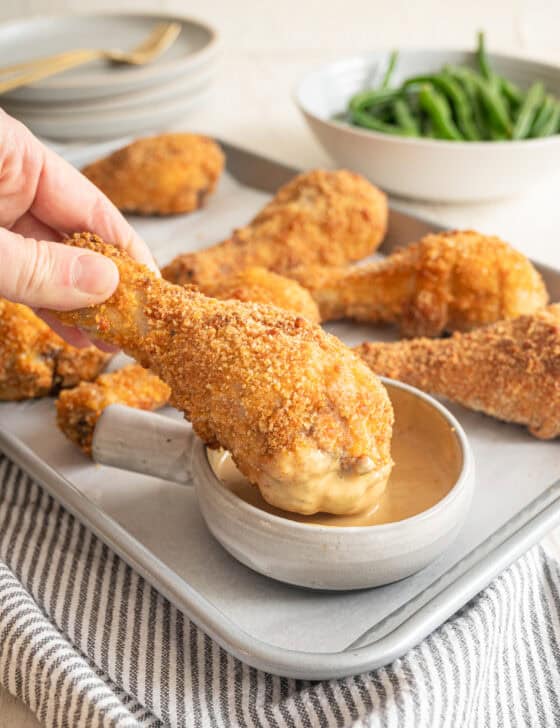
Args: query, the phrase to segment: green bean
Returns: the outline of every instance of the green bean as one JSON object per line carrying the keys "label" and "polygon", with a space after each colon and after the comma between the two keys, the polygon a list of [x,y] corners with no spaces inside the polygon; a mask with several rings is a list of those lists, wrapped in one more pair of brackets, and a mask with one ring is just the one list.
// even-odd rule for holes
{"label": "green bean", "polygon": [[515,109],[522,105],[523,99],[523,94],[521,90],[517,85],[505,78],[500,76],[498,79],[502,94],[509,103],[510,107]]}
{"label": "green bean", "polygon": [[352,119],[356,125],[380,132],[393,135],[403,135],[402,130],[398,126],[379,120],[367,111],[358,109],[352,111]]}
{"label": "green bean", "polygon": [[510,119],[508,110],[505,105],[504,101],[493,82],[487,80],[468,68],[462,68],[460,71],[463,78],[468,78],[470,82],[476,90],[488,115],[490,125],[509,136],[511,133],[512,124]]}
{"label": "green bean", "polygon": [[395,122],[395,118],[393,108],[393,102],[380,105],[367,110],[366,111],[380,120],[384,122],[394,124]]}
{"label": "green bean", "polygon": [[560,133],[560,103],[556,102],[555,108],[549,120],[545,123],[541,129],[541,136],[544,137],[549,136]]}
{"label": "green bean", "polygon": [[477,87],[471,76],[471,72],[462,67],[446,66],[444,70],[461,84],[467,96],[471,106],[472,114],[478,133],[478,138],[482,140],[488,139],[490,135],[486,118]]}
{"label": "green bean", "polygon": [[485,44],[485,35],[483,31],[477,33],[477,39],[478,43],[477,48],[477,54],[480,72],[485,79],[489,81],[493,78],[493,74],[486,51]]}
{"label": "green bean", "polygon": [[529,136],[536,138],[542,136],[541,131],[552,115],[556,107],[556,103],[553,96],[547,95],[536,115],[531,128]]}
{"label": "green bean", "polygon": [[472,110],[467,97],[462,88],[451,75],[444,73],[414,77],[405,81],[402,88],[407,88],[412,85],[416,85],[420,83],[429,83],[433,85],[449,99],[454,110],[458,125],[461,132],[465,139],[473,141],[479,139],[480,137],[473,121]]}
{"label": "green bean", "polygon": [[472,73],[472,78],[477,88],[491,125],[510,138],[512,131],[512,124],[508,110],[503,99],[492,82],[480,77],[476,73]]}
{"label": "green bean", "polygon": [[436,133],[445,139],[459,141],[463,140],[464,138],[455,125],[452,118],[451,109],[445,96],[439,92],[432,86],[426,84],[421,87],[419,98],[421,106],[431,119]]}
{"label": "green bean", "polygon": [[464,90],[462,85],[449,74],[439,74],[438,79],[440,88],[445,92],[453,104],[458,124],[461,131],[466,139],[472,141],[480,140],[481,136],[475,123],[472,104],[470,102],[468,95]]}
{"label": "green bean", "polygon": [[380,87],[358,92],[349,100],[346,112],[333,118],[377,131],[394,135],[434,137],[449,140],[477,141],[482,140],[500,141],[509,139],[536,138],[560,133],[560,101],[552,95],[547,95],[543,83],[535,82],[526,94],[513,82],[493,70],[487,50],[484,32],[477,34],[476,70],[467,66],[446,66],[439,71],[410,78],[399,87],[390,88],[398,60],[398,53],[395,49],[386,57]]}
{"label": "green bean", "polygon": [[493,127],[492,126],[489,130],[489,136],[492,141],[508,141],[508,137],[506,136],[504,132],[500,131]]}
{"label": "green bean", "polygon": [[400,89],[377,89],[373,90],[368,90],[357,93],[350,99],[349,108],[351,112],[358,110],[364,110],[376,105],[393,101],[401,95]]}
{"label": "green bean", "polygon": [[398,50],[393,50],[390,55],[387,68],[385,72],[384,77],[381,84],[381,89],[387,88],[392,76],[397,62],[398,56]]}
{"label": "green bean", "polygon": [[526,138],[529,134],[534,120],[539,108],[543,101],[545,93],[544,85],[540,82],[536,82],[529,89],[519,110],[512,133],[512,138],[516,140]]}
{"label": "green bean", "polygon": [[420,131],[419,126],[411,111],[409,106],[405,98],[399,98],[394,101],[392,106],[395,119],[403,134],[410,136],[420,136]]}

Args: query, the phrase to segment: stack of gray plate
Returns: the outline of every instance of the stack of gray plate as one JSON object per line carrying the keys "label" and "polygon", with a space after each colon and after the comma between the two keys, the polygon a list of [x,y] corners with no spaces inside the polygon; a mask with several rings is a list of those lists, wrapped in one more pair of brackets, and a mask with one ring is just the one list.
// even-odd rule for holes
{"label": "stack of gray plate", "polygon": [[169,49],[154,61],[143,66],[114,65],[103,61],[96,61],[6,93],[0,97],[0,104],[7,112],[21,120],[38,135],[59,140],[108,139],[161,129],[180,122],[202,103],[210,84],[215,66],[218,41],[216,31],[205,23],[181,17],[146,14],[97,14],[93,15],[47,17],[11,22],[0,26],[0,67],[81,48],[131,50],[145,39],[158,23],[174,21],[181,25],[180,34]]}

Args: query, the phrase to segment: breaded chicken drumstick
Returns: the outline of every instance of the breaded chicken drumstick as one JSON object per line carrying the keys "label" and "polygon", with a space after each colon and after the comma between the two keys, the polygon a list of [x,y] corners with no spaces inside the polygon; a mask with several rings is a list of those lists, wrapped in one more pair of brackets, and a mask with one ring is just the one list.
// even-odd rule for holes
{"label": "breaded chicken drumstick", "polygon": [[110,357],[94,346],[78,349],[68,344],[54,332],[27,306],[10,302],[0,297],[0,400],[22,400],[55,394],[59,389],[76,386],[81,380],[92,381],[104,367]]}
{"label": "breaded chicken drumstick", "polygon": [[61,392],[56,402],[57,416],[57,423],[62,432],[88,455],[91,455],[91,447],[96,423],[105,408],[111,404],[118,403],[146,410],[154,410],[166,405],[170,395],[170,388],[155,375],[137,364],[131,364],[118,371],[101,375],[93,382],[83,382],[73,389]]}
{"label": "breaded chicken drumstick", "polygon": [[317,512],[350,513],[362,510],[382,491],[392,468],[390,449],[393,415],[387,392],[372,372],[338,340],[304,319],[268,306],[208,298],[198,292],[169,284],[113,246],[105,244],[97,237],[87,233],[74,235],[69,243],[108,255],[119,267],[120,283],[115,293],[103,304],[72,312],[56,312],[61,321],[81,327],[102,339],[117,345],[163,379],[172,389],[172,403],[183,411],[200,437],[211,446],[230,450],[238,467],[260,490],[266,501],[280,508],[301,513]]}
{"label": "breaded chicken drumstick", "polygon": [[213,191],[224,167],[224,155],[217,143],[207,137],[185,133],[175,133],[142,138],[85,167],[82,171],[119,209],[125,212],[146,215],[166,215],[191,212],[201,207]]}
{"label": "breaded chicken drumstick", "polygon": [[294,280],[277,274],[260,267],[253,266],[200,290],[206,295],[223,300],[234,299],[239,301],[268,304],[299,315],[314,323],[320,323],[319,308],[308,291]]}
{"label": "breaded chicken drumstick", "polygon": [[432,393],[446,397],[471,409],[483,412],[502,420],[526,425],[534,436],[545,439],[557,437],[560,433],[560,303],[547,307],[531,315],[523,316],[512,321],[504,321],[464,334],[455,333],[451,338],[438,340],[422,339],[392,343],[364,343],[355,350],[377,374],[395,378]]}
{"label": "breaded chicken drumstick", "polygon": [[365,266],[332,268],[314,267],[293,270],[289,274],[309,290],[319,306],[322,320],[332,320],[346,317],[368,322],[389,322],[398,324],[404,336],[437,336],[446,331],[467,331],[482,325],[532,312],[548,303],[548,296],[542,278],[526,257],[496,237],[488,237],[472,231],[454,231],[441,234],[433,234],[394,253],[383,260]]}
{"label": "breaded chicken drumstick", "polygon": [[[57,401],[57,423],[62,432],[83,450],[85,454],[90,455],[95,426],[105,407],[115,403],[146,410],[155,410],[165,405],[170,397],[170,388],[153,373],[137,364],[133,364],[116,371],[100,375],[94,382],[83,382],[73,389],[62,392]],[[319,321],[318,308],[308,292],[296,282],[261,268],[254,267],[246,270],[222,282],[206,294],[223,300],[232,299],[249,302],[268,303],[300,315],[315,323]]]}
{"label": "breaded chicken drumstick", "polygon": [[191,283],[205,287],[213,284],[219,279],[251,266],[260,266],[278,273],[284,273],[295,266],[312,264],[339,265],[365,257],[375,251],[384,237],[387,226],[388,208],[385,194],[362,177],[349,171],[328,171],[316,170],[299,175],[280,189],[275,196],[247,226],[236,230],[230,238],[212,247],[197,252],[180,255],[162,270],[163,277],[172,282],[183,284]]}

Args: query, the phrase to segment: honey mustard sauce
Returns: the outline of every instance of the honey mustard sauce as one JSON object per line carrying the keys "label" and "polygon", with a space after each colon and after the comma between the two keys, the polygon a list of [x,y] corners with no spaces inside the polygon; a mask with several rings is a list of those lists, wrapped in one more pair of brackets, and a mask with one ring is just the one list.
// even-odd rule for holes
{"label": "honey mustard sauce", "polygon": [[392,443],[392,456],[395,463],[385,490],[367,510],[353,515],[334,515],[322,513],[307,516],[276,509],[263,499],[257,487],[251,485],[236,467],[229,453],[224,451],[208,451],[208,458],[213,471],[234,494],[255,507],[272,514],[303,523],[330,526],[368,526],[394,522],[416,515],[432,507],[448,493],[456,482],[462,469],[462,454],[455,432],[444,416],[432,406],[412,393],[394,386],[386,385],[395,413]]}

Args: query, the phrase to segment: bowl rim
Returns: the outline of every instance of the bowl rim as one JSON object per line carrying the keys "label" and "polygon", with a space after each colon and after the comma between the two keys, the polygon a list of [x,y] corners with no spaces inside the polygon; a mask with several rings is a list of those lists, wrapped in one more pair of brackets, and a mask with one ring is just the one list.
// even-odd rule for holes
{"label": "bowl rim", "polygon": [[[452,413],[432,396],[406,383],[379,375],[382,382],[409,392],[437,410],[451,426],[460,447],[462,456],[462,466],[458,478],[446,495],[428,509],[402,520],[368,526],[330,526],[293,521],[262,510],[246,502],[231,492],[215,474],[208,460],[206,445],[199,439],[195,437],[194,446],[199,449],[200,457],[207,479],[213,486],[228,503],[239,511],[252,514],[254,524],[259,519],[267,522],[271,525],[304,533],[339,535],[352,535],[361,534],[365,536],[407,528],[431,519],[450,506],[462,493],[474,477],[475,464],[473,451],[463,427]],[[195,486],[203,485],[196,482]]]}
{"label": "bowl rim", "polygon": [[[292,88],[292,98],[301,113],[330,128],[363,138],[413,146],[423,146],[441,149],[499,149],[510,150],[514,144],[515,148],[531,148],[544,146],[560,141],[560,132],[547,137],[515,140],[504,140],[456,141],[418,137],[394,136],[373,130],[367,129],[331,119],[327,119],[311,110],[302,95],[302,88],[312,77],[335,69],[343,64],[371,62],[391,53],[391,50],[383,48],[373,52],[344,57],[321,65],[317,65],[298,80]],[[517,63],[522,66],[546,68],[555,72],[560,76],[560,66],[501,53],[489,53],[489,58]],[[412,54],[464,53],[476,56],[475,51],[458,48],[429,49],[424,47],[407,47],[398,51],[403,55]]]}

